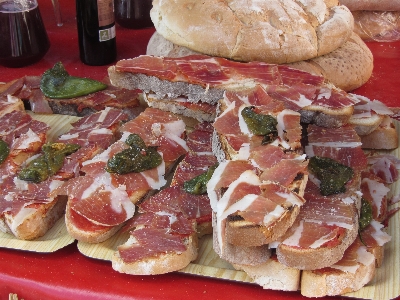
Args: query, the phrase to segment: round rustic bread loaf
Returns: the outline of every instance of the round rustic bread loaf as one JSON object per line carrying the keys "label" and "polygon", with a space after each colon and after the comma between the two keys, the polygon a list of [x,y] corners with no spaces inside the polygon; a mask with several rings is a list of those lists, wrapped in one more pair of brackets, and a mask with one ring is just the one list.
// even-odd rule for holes
{"label": "round rustic bread loaf", "polygon": [[[339,48],[325,55],[308,60],[288,64],[290,67],[308,72],[315,75],[325,76],[326,80],[343,90],[350,91],[359,87],[368,81],[372,73],[373,67],[373,57],[371,52],[365,43],[353,32],[348,40]],[[155,32],[148,42],[146,54],[150,55],[168,57],[181,57],[200,53],[172,43],[156,32]]]}
{"label": "round rustic bread loaf", "polygon": [[156,29],[162,36],[173,43],[208,55],[228,58],[241,61],[262,61],[272,63],[288,63],[312,58],[326,54],[336,49],[345,43],[353,30],[354,24],[353,16],[346,6],[337,5],[338,0],[271,0],[267,1],[245,0],[234,0],[230,1],[210,0],[197,1],[193,0],[154,0],[150,15]]}

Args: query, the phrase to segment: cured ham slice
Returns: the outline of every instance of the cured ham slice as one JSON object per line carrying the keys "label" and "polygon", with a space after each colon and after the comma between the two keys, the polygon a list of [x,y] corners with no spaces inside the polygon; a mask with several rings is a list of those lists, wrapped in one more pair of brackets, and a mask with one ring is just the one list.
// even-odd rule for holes
{"label": "cured ham slice", "polygon": [[[118,247],[118,251],[113,255],[113,268],[119,271],[134,274],[157,274],[174,271],[184,267],[197,257],[197,237],[211,232],[211,228],[207,229],[205,224],[211,225],[211,211],[210,202],[207,194],[192,194],[184,190],[184,183],[205,172],[216,163],[216,158],[212,155],[211,148],[212,125],[205,123],[199,123],[187,137],[187,144],[189,151],[178,165],[171,182],[171,186],[164,188],[158,193],[149,197],[138,205],[138,213],[124,226],[124,230],[130,230],[130,238],[127,243]],[[149,260],[166,260],[173,259],[180,256],[179,262],[157,269],[150,267],[145,270],[138,266]]]}
{"label": "cured ham slice", "polygon": [[126,132],[135,133],[141,136],[147,146],[157,146],[159,151],[163,153],[163,159],[167,162],[173,162],[186,153],[188,149],[186,144],[182,137],[185,130],[185,125],[183,121],[177,117],[170,114],[154,108],[148,108],[131,122],[126,123],[121,127],[120,132]]}
{"label": "cured ham slice", "polygon": [[[122,133],[121,139],[112,144],[104,151],[98,154],[91,159],[84,162],[81,171],[84,175],[69,180],[58,192],[62,194],[67,194],[69,198],[67,209],[67,225],[72,235],[76,235],[78,239],[86,241],[91,238],[90,233],[93,227],[90,223],[107,228],[98,227],[99,231],[109,231],[101,237],[95,238],[94,242],[99,242],[107,238],[128,220],[133,217],[135,210],[134,204],[150,193],[163,187],[166,183],[164,176],[174,162],[187,151],[186,143],[183,139],[185,128],[183,121],[169,113],[152,108],[148,108],[136,118],[126,123],[119,129]],[[128,136],[133,133],[138,134],[148,146],[156,146],[158,152],[162,158],[161,164],[154,168],[140,172],[132,172],[124,174],[110,173],[105,170],[108,160],[116,154],[129,147],[125,142]],[[78,217],[75,224],[73,217],[76,214],[90,222],[83,221]],[[94,122],[85,122],[80,126],[88,126]]]}
{"label": "cured ham slice", "polygon": [[[157,77],[160,81],[177,82],[183,82],[191,85],[218,90],[231,90],[240,87],[253,88],[257,85],[264,87],[270,97],[283,102],[288,109],[299,110],[309,105],[334,108],[340,108],[352,106],[360,100],[325,83],[323,77],[314,75],[284,66],[273,65],[261,62],[254,62],[244,63],[231,61],[221,58],[211,57],[203,55],[194,55],[178,58],[158,57],[143,55],[132,59],[118,61],[115,67],[115,71]],[[142,80],[138,80],[144,84],[136,87],[148,92],[151,88]],[[188,101],[199,102],[198,98],[194,99],[189,96]],[[169,98],[175,98],[183,95],[171,94]],[[152,87],[156,93],[165,94],[165,91],[159,91]],[[208,103],[215,104],[218,99]],[[203,98],[203,102],[210,101]]]}
{"label": "cured ham slice", "polygon": [[361,148],[361,141],[359,137],[352,126],[345,126],[337,128],[325,128],[313,125],[309,125],[307,130],[308,132],[308,144],[305,148],[305,152],[309,157],[316,156],[328,157],[359,172],[363,170],[367,167],[367,158],[366,156]]}
{"label": "cured ham slice", "polygon": [[399,177],[400,161],[398,158],[392,155],[374,155],[369,157],[368,158],[369,170],[374,174],[380,178],[386,183],[389,184],[393,183],[398,180]]}
{"label": "cured ham slice", "polygon": [[110,85],[104,90],[87,95],[70,99],[52,99],[45,97],[40,89],[41,76],[25,76],[10,84],[7,89],[0,94],[0,98],[10,95],[17,97],[28,103],[32,112],[50,114],[54,113],[72,115],[83,116],[103,110],[109,107],[124,110],[131,118],[137,115],[136,108],[140,105],[138,98],[140,90],[133,90],[121,89]]}
{"label": "cured ham slice", "polygon": [[104,110],[82,118],[78,121],[72,124],[73,127],[66,133],[60,136],[56,141],[57,142],[78,144],[81,147],[76,152],[64,159],[64,163],[62,167],[56,174],[62,178],[66,179],[78,176],[83,162],[89,160],[112,144],[116,139],[119,127],[121,122],[128,119],[127,115],[118,109],[107,108]]}
{"label": "cured ham slice", "polygon": [[308,161],[305,160],[300,157],[296,159],[283,159],[277,163],[273,166],[264,170],[260,176],[261,181],[270,181],[278,183],[286,187],[290,187],[295,180],[298,174],[306,174],[307,172]]}
{"label": "cured ham slice", "polygon": [[8,95],[0,96],[0,116],[2,116],[13,111],[21,111],[25,110],[24,105],[21,99],[18,98],[9,94]]}
{"label": "cured ham slice", "polygon": [[[46,140],[46,135],[49,128],[45,123],[34,120],[24,111],[14,111],[5,115],[0,118],[0,131],[1,139],[6,143],[10,150],[9,154],[0,166],[0,172],[1,176],[0,189],[0,221],[5,223],[6,215],[9,215],[10,222],[12,222],[12,216],[18,214],[18,210],[20,210],[26,205],[31,203],[28,200],[20,201],[14,196],[7,196],[11,190],[15,196],[16,189],[14,179],[16,175],[26,160],[38,154],[42,146]],[[2,227],[2,230],[9,232],[9,229]]]}
{"label": "cured ham slice", "polygon": [[390,190],[383,182],[380,178],[372,173],[368,172],[363,172],[362,175],[361,186],[360,186],[363,197],[364,200],[368,201],[372,208],[372,213],[373,219],[382,222],[386,219],[388,212],[388,199],[387,197]]}

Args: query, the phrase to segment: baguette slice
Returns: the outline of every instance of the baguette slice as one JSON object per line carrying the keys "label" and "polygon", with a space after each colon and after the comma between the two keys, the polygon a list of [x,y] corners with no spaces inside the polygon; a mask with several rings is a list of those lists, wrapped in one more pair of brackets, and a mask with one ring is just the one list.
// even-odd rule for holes
{"label": "baguette slice", "polygon": [[236,264],[233,265],[235,269],[239,270],[243,270],[254,282],[261,286],[265,289],[285,291],[297,291],[300,289],[300,285],[301,271],[297,269],[288,267],[280,263],[277,259],[275,255],[272,255],[271,258],[264,263],[259,265],[252,266],[248,265]]}
{"label": "baguette slice", "polygon": [[217,106],[206,103],[193,103],[187,102],[185,98],[178,98],[169,100],[159,99],[156,95],[152,94],[143,94],[144,98],[148,106],[171,112],[176,114],[195,119],[199,122],[211,122],[215,120]]}
{"label": "baguette slice", "polygon": [[366,135],[361,135],[362,148],[367,149],[384,149],[388,150],[397,148],[399,144],[399,140],[398,136],[397,131],[393,122],[389,116],[385,116],[382,121],[376,129],[370,133]]}
{"label": "baguette slice", "polygon": [[[122,259],[119,251],[115,251],[112,257],[112,268],[119,272],[134,275],[149,275],[162,274],[178,270],[186,267],[189,263],[197,258],[198,251],[197,250],[198,244],[196,231],[189,236],[184,238],[183,239],[187,250],[181,251],[167,251],[163,253],[151,254],[138,260],[126,261]],[[132,235],[125,244],[119,246],[118,249],[122,251],[130,248],[139,247],[140,245],[134,237]]]}
{"label": "baguette slice", "polygon": [[17,215],[9,214],[8,213],[4,215],[4,223],[2,231],[12,234],[17,238],[23,240],[33,240],[42,236],[62,217],[65,212],[65,208],[67,200],[67,197],[63,196],[58,196],[51,200],[50,197],[48,204],[34,205],[36,204],[22,208]]}
{"label": "baguette slice", "polygon": [[356,291],[360,289],[371,281],[375,274],[375,259],[373,254],[369,253],[363,245],[358,240],[346,250],[343,257],[340,261],[329,267],[324,269],[311,271],[303,271],[301,278],[301,295],[308,297],[318,297],[340,295],[350,292]]}

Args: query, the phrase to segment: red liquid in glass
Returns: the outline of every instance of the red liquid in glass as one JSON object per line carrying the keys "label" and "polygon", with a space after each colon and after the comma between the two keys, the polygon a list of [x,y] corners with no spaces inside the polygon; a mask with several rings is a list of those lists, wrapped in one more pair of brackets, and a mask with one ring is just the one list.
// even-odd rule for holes
{"label": "red liquid in glass", "polygon": [[114,0],[115,10],[115,21],[123,27],[137,29],[149,27],[153,27],[154,26],[151,20],[150,15],[150,11],[152,7],[152,0]]}
{"label": "red liquid in glass", "polygon": [[50,46],[47,34],[37,5],[28,10],[20,11],[15,11],[19,9],[11,1],[8,1],[0,3],[0,39],[2,44],[0,48],[0,65],[8,67],[22,67],[39,61],[46,53]]}

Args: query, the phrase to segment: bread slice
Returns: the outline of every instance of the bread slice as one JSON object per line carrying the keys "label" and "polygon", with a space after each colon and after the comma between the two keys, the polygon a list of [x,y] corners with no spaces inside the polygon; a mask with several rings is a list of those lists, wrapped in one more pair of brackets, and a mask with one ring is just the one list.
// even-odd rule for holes
{"label": "bread slice", "polygon": [[259,265],[264,263],[270,258],[271,252],[267,244],[259,246],[236,246],[226,241],[222,247],[220,247],[218,239],[218,229],[216,223],[217,218],[215,213],[213,213],[213,248],[216,253],[223,259],[227,261],[232,264],[250,265],[252,266]]}
{"label": "bread slice", "polygon": [[393,122],[389,116],[385,116],[382,121],[377,128],[370,133],[365,135],[361,135],[362,148],[365,149],[387,149],[385,150],[396,149],[399,145],[399,140],[398,136],[397,131]]}
{"label": "bread slice", "polygon": [[248,265],[236,264],[233,265],[235,269],[244,271],[255,283],[263,287],[263,289],[286,291],[297,291],[300,289],[300,285],[301,271],[297,269],[288,267],[282,264],[277,260],[275,255],[272,255],[271,258],[264,263],[259,265],[252,266]]}
{"label": "bread slice", "polygon": [[[69,235],[75,239],[82,242],[89,243],[98,243],[102,242],[106,240],[115,234],[123,225],[123,223],[118,226],[103,226],[94,224],[89,221],[72,210],[70,206],[70,201],[68,201],[66,206],[65,221],[66,227]],[[90,230],[87,229],[90,228]]]}
{"label": "bread slice", "polygon": [[[288,206],[285,206],[285,211],[274,223],[269,226],[257,225],[251,222],[245,220],[239,216],[235,215],[228,216],[227,223],[225,228],[227,241],[233,245],[242,246],[261,246],[278,240],[293,224],[300,211],[301,207],[296,205],[292,205]],[[294,192],[300,196],[304,195],[304,191],[308,178],[307,174],[299,174],[289,187],[289,190]]]}
{"label": "bread slice", "polygon": [[[119,251],[115,251],[112,257],[112,268],[119,272],[134,275],[149,275],[162,274],[179,270],[187,266],[190,262],[196,260],[198,253],[197,249],[198,247],[197,234],[193,232],[193,234],[183,239],[186,246],[186,250],[182,252],[169,252],[152,255],[137,261],[129,262],[125,262],[121,257]],[[120,249],[131,247],[138,243],[132,235],[126,243],[118,247]]]}
{"label": "bread slice", "polygon": [[338,243],[332,247],[327,247],[309,248],[305,249],[288,246],[281,243],[277,249],[277,256],[280,262],[288,266],[289,266],[304,270],[310,270],[319,269],[325,266],[329,266],[335,263],[341,259],[345,251],[353,242],[356,238],[358,233],[358,226],[356,225],[350,230],[345,230],[338,238]]}
{"label": "bread slice", "polygon": [[303,123],[310,124],[314,124],[321,127],[334,128],[340,127],[346,125],[349,121],[352,115],[354,110],[354,106],[347,106],[342,108],[334,109],[325,107],[311,105],[306,107],[305,107],[300,111],[301,115],[301,119]]}
{"label": "bread slice", "polygon": [[4,226],[5,232],[12,234],[17,238],[23,240],[33,240],[42,236],[64,215],[67,197],[63,196],[58,196],[52,201],[46,204],[28,206],[20,210],[19,214],[15,215],[15,216],[10,213],[4,213]]}
{"label": "bread slice", "polygon": [[159,99],[153,94],[143,94],[144,98],[148,106],[171,112],[176,114],[195,119],[200,122],[211,122],[215,119],[216,115],[216,105],[211,105],[207,103],[193,103],[187,102],[185,98],[178,98],[169,100]]}
{"label": "bread slice", "polygon": [[363,253],[358,263],[353,266],[357,270],[349,270],[352,268],[340,267],[340,262],[337,264],[325,269],[312,271],[303,271],[301,278],[301,295],[308,297],[318,297],[340,295],[351,292],[356,291],[360,289],[371,281],[375,274],[375,263],[374,256],[370,254],[360,246],[360,253]]}

